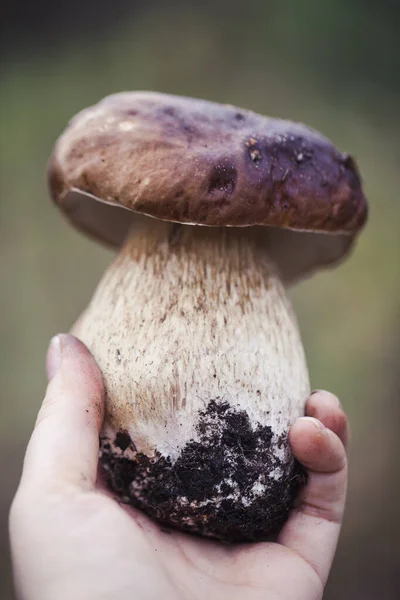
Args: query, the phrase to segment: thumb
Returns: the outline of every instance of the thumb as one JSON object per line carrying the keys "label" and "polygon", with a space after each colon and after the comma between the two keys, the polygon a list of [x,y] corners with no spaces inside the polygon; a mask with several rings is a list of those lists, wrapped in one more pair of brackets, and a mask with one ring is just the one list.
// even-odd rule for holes
{"label": "thumb", "polygon": [[54,337],[50,344],[47,357],[47,369],[50,380],[25,456],[21,485],[33,486],[37,489],[57,490],[63,488],[89,489],[94,486],[96,478],[99,449],[98,435],[102,425],[104,413],[104,389],[101,375],[94,359],[84,345],[71,335],[62,334]]}

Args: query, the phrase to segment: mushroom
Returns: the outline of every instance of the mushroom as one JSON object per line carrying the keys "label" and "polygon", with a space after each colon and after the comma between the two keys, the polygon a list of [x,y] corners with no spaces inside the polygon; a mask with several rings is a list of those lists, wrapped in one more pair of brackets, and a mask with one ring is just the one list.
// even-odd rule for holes
{"label": "mushroom", "polygon": [[294,420],[303,414],[310,388],[306,361],[296,319],[285,291],[286,285],[344,257],[367,218],[367,208],[357,168],[351,157],[336,150],[326,138],[301,124],[269,118],[227,105],[156,93],[135,92],[115,94],[76,115],[57,142],[49,166],[51,196],[74,226],[86,233],[120,250],[74,330],[92,351],[102,371],[106,389],[106,418],[101,437],[101,458],[111,485],[121,498],[166,525],[228,541],[255,541],[265,539],[284,522],[304,474],[289,450],[288,431]]}

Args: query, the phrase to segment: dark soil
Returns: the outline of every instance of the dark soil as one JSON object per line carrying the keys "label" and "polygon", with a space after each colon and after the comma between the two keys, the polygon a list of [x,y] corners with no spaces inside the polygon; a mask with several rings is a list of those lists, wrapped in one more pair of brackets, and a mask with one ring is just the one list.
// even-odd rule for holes
{"label": "dark soil", "polygon": [[[305,473],[299,464],[291,457],[286,463],[278,460],[273,451],[272,442],[273,434],[270,427],[259,424],[253,428],[246,412],[233,409],[228,402],[220,402],[213,400],[199,416],[197,427],[198,441],[192,440],[188,442],[175,462],[159,454],[152,458],[142,453],[136,453],[135,461],[122,455],[128,447],[135,450],[134,444],[126,432],[119,432],[111,445],[107,439],[102,442],[102,462],[109,476],[110,484],[120,496],[164,525],[232,542],[257,541],[266,539],[281,527],[287,516],[293,499],[299,487],[305,480]],[[273,445],[288,446],[287,436],[281,436]],[[261,494],[253,488],[254,484],[264,484],[266,489]],[[278,480],[269,475],[276,469],[280,469],[282,474]],[[117,446],[122,452],[112,453],[112,445]]]}

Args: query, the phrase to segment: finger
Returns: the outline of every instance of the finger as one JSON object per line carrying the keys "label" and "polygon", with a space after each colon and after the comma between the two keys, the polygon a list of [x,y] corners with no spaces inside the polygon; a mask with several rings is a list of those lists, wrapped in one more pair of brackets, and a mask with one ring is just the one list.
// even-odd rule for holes
{"label": "finger", "polygon": [[22,485],[31,485],[35,489],[59,489],[63,486],[71,486],[76,489],[87,489],[95,486],[99,449],[98,438],[103,419],[103,385],[100,372],[92,356],[83,344],[69,335],[60,335],[53,339],[48,352],[47,363],[48,374],[51,379],[30,440],[25,457],[22,480]]}
{"label": "finger", "polygon": [[347,448],[349,436],[348,422],[339,400],[336,396],[329,392],[320,390],[318,390],[312,393],[307,403],[306,414],[319,420],[329,429],[335,433]]}
{"label": "finger", "polygon": [[290,439],[294,456],[307,468],[309,476],[308,481],[299,499],[297,507],[292,510],[278,540],[281,544],[297,552],[315,571],[325,585],[335,553],[344,510],[347,480],[347,464],[344,446],[338,436],[319,421],[310,417],[303,417],[296,421],[290,432]]}

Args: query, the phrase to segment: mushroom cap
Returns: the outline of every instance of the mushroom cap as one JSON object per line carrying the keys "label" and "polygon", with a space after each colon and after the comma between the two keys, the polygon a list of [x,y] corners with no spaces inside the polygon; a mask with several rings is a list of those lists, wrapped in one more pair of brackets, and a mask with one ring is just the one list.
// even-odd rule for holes
{"label": "mushroom cap", "polygon": [[49,181],[52,197],[76,227],[104,242],[118,247],[123,241],[137,213],[172,222],[210,226],[267,226],[270,249],[285,279],[289,281],[305,275],[319,266],[335,262],[347,253],[356,234],[366,222],[367,206],[356,164],[349,155],[340,153],[327,138],[301,124],[262,116],[250,111],[207,101],[150,92],[126,92],[109,96],[75,116],[57,142],[49,164]]}

